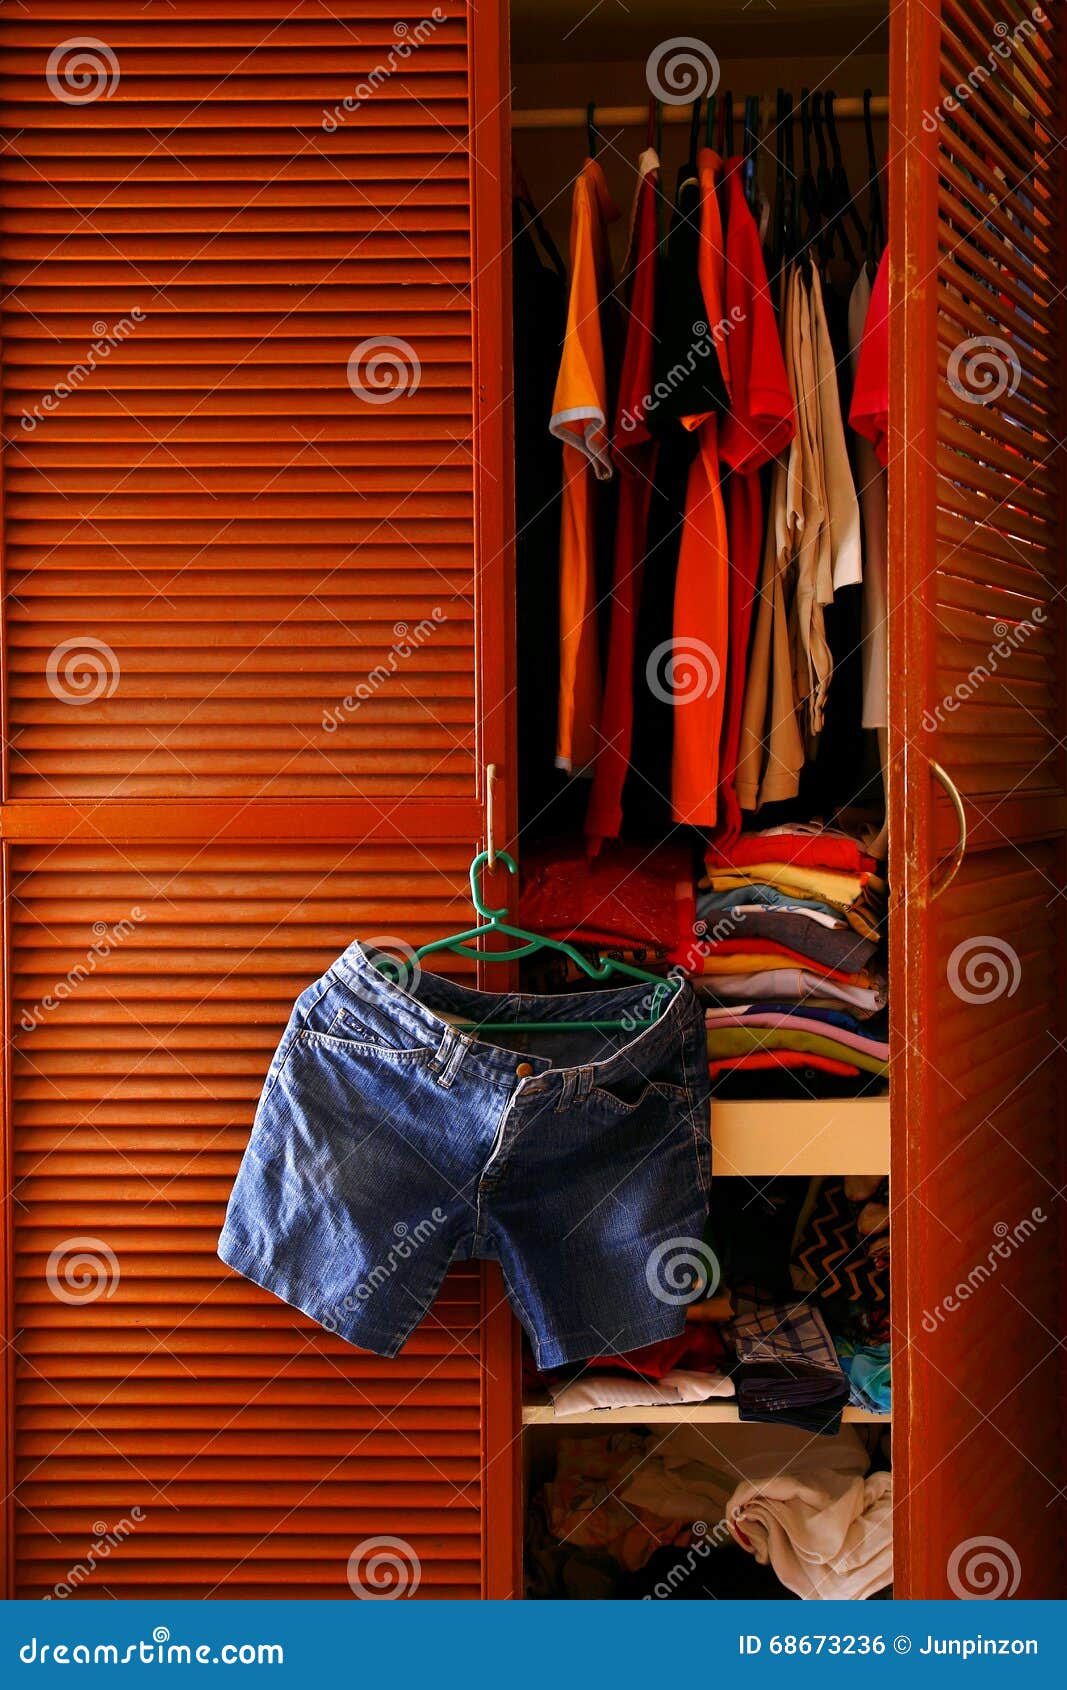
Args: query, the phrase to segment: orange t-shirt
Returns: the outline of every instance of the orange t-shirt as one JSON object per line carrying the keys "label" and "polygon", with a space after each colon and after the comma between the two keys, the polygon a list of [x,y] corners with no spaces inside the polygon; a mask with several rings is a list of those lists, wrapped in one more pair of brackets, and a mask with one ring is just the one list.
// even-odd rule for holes
{"label": "orange t-shirt", "polygon": [[619,215],[600,165],[589,158],[575,181],[570,237],[571,283],[562,358],[553,401],[550,431],[564,443],[560,559],[560,680],[557,726],[556,763],[565,772],[588,772],[594,762],[601,687],[595,586],[596,482],[612,477],[607,422],[609,398],[601,313],[613,282],[606,225]]}
{"label": "orange t-shirt", "polygon": [[[690,468],[675,588],[672,661],[675,706],[672,775],[672,814],[677,823],[711,828],[716,821],[720,739],[724,709],[729,615],[729,575],[726,519],[720,484],[718,414],[711,412],[684,418],[684,425],[697,431],[698,448]],[[706,147],[698,157],[701,209],[698,272],[706,315],[705,331],[713,345],[701,355],[717,357],[728,395],[730,387],[726,320],[723,299],[725,268],[722,227],[715,181],[722,160]]]}

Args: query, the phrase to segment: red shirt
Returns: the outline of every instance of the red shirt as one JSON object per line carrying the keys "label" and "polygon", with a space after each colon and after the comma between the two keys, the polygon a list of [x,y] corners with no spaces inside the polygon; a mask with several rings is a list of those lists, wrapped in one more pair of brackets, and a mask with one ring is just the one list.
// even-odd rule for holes
{"label": "red shirt", "polygon": [[738,757],[747,667],[747,651],[761,559],[764,517],[758,470],[787,446],[795,431],[794,410],[758,229],[744,195],[741,172],[742,158],[728,160],[724,185],[726,280],[724,301],[728,323],[732,380],[731,409],[719,425],[719,449],[723,460],[734,472],[728,483],[729,589],[729,639],[719,777],[718,839],[733,839],[741,829],[741,812],[734,786]]}
{"label": "red shirt", "polygon": [[656,206],[659,160],[650,148],[642,156],[635,204],[630,259],[631,284],[624,355],[612,442],[612,456],[619,473],[619,497],[614,546],[612,595],[607,667],[594,760],[594,777],[584,826],[591,855],[595,855],[604,839],[618,837],[622,822],[622,794],[630,760],[633,723],[633,674],[636,613],[640,598],[645,542],[658,447],[645,422],[645,406],[653,387],[654,325],[658,237]]}
{"label": "red shirt", "polygon": [[870,298],[856,371],[849,421],[853,429],[872,443],[880,463],[885,466],[888,460],[889,360],[889,247],[883,253]]}

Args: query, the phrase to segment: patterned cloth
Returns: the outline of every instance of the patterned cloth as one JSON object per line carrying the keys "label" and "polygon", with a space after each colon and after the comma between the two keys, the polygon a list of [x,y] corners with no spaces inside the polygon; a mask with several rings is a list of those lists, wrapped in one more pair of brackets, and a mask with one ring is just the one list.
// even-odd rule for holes
{"label": "patterned cloth", "polygon": [[735,1380],[740,1420],[780,1421],[812,1431],[834,1435],[840,1428],[841,1409],[849,1402],[849,1384],[822,1316],[806,1302],[757,1304],[738,1299],[738,1315],[731,1329],[738,1362]]}
{"label": "patterned cloth", "polygon": [[829,1179],[823,1182],[797,1248],[793,1266],[794,1287],[827,1311],[838,1331],[859,1341],[876,1341],[885,1336],[888,1327],[889,1291],[889,1230],[888,1179],[851,1176],[847,1180]]}

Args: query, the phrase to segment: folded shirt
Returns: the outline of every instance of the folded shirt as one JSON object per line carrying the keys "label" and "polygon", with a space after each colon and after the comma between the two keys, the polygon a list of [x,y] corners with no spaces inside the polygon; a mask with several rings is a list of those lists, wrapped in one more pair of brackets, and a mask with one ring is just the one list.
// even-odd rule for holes
{"label": "folded shirt", "polygon": [[737,875],[727,871],[736,884],[713,891],[707,877],[701,882],[697,897],[698,917],[711,927],[718,912],[754,906],[769,908],[780,908],[792,911],[806,910],[836,922],[844,922],[845,918],[840,910],[819,899],[805,898],[783,892],[776,886],[768,882],[753,882],[739,879]]}
{"label": "folded shirt", "polygon": [[672,1406],[734,1396],[733,1380],[721,1371],[690,1371],[675,1369],[654,1380],[635,1374],[587,1374],[576,1379],[549,1382],[555,1416],[561,1417],[583,1413],[589,1410],[626,1407]]}
{"label": "folded shirt", "polygon": [[738,1299],[738,1314],[730,1331],[737,1354],[735,1382],[739,1413],[741,1420],[781,1419],[829,1435],[839,1430],[841,1410],[849,1402],[850,1389],[827,1328],[819,1312],[807,1303],[756,1303]]}
{"label": "folded shirt", "polygon": [[885,1414],[891,1413],[890,1364],[890,1347],[888,1342],[874,1345],[858,1345],[844,1337],[835,1337],[835,1344],[841,1364],[849,1380],[853,1404],[870,1412]]}
{"label": "folded shirt", "polygon": [[748,910],[738,908],[720,915],[710,924],[698,921],[698,935],[702,926],[709,929],[700,939],[701,949],[712,955],[723,946],[741,941],[754,945],[761,942],[779,946],[802,960],[847,972],[855,972],[868,964],[878,948],[873,941],[858,934],[843,918],[827,916],[815,911],[759,908]]}
{"label": "folded shirt", "polygon": [[776,861],[816,868],[834,869],[850,872],[874,871],[877,866],[875,859],[865,852],[855,837],[838,830],[807,824],[792,823],[740,835],[725,849],[710,844],[704,858],[708,867],[745,866],[772,858]]}
{"label": "folded shirt", "polygon": [[784,1025],[779,1028],[766,1028],[747,1025],[735,1027],[709,1027],[706,1033],[708,1057],[714,1060],[765,1051],[784,1050],[827,1057],[884,1077],[888,1072],[888,1061],[841,1043],[824,1029],[815,1033],[789,1023],[788,1018],[783,1018]]}
{"label": "folded shirt", "polygon": [[883,1008],[887,1000],[884,980],[878,976],[871,976],[872,984],[864,985],[843,982],[799,968],[779,968],[744,974],[723,975],[714,979],[714,994],[720,998],[742,1002],[761,999],[789,999],[800,1000],[811,997],[849,1004],[858,1015],[870,1015]]}
{"label": "folded shirt", "polygon": [[[726,963],[750,959],[752,972],[759,968],[794,965],[844,978],[860,975],[876,949],[870,941],[860,939],[847,928],[844,943],[832,943],[839,936],[832,934],[823,935],[831,944],[798,950],[775,938],[741,935],[710,942],[701,942],[697,948],[702,973],[744,971]],[[834,953],[824,960],[814,953],[820,949]],[[807,936],[803,935],[800,943],[805,944]]]}
{"label": "folded shirt", "polygon": [[853,875],[835,871],[810,869],[800,865],[764,862],[739,870],[716,870],[701,880],[701,889],[715,892],[733,890],[748,884],[772,885],[789,897],[813,896],[832,910],[839,910],[857,931],[872,939],[878,938],[887,900],[887,884],[881,877],[866,872]]}
{"label": "folded shirt", "polygon": [[[709,1075],[713,1080],[739,1070],[753,1071],[788,1070],[802,1071],[813,1077],[826,1074],[848,1079],[859,1079],[861,1074],[857,1064],[820,1054],[777,1049],[752,1052],[741,1055],[709,1059]],[[808,1095],[817,1095],[808,1087]]]}
{"label": "folded shirt", "polygon": [[889,1046],[887,1041],[870,1036],[863,1031],[859,1023],[848,1024],[853,1018],[819,1011],[803,1014],[804,1005],[797,1005],[792,1012],[769,1008],[762,1012],[751,1006],[736,1009],[730,1008],[709,1009],[706,1013],[706,1025],[709,1030],[731,1028],[760,1028],[802,1031],[832,1038],[835,1044],[843,1047],[841,1053],[844,1057],[846,1046],[885,1063],[889,1059]]}
{"label": "folded shirt", "polygon": [[576,846],[547,846],[524,856],[517,923],[531,931],[558,938],[576,939],[594,932],[606,942],[628,941],[638,946],[662,946],[674,950],[691,939],[695,914],[690,850],[669,845],[650,852],[646,847],[612,844],[590,862],[583,843]]}

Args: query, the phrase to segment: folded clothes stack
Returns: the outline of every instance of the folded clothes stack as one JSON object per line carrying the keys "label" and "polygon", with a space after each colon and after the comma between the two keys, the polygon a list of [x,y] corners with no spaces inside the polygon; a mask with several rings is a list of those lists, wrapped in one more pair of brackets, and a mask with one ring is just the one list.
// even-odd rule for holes
{"label": "folded clothes stack", "polygon": [[[665,974],[692,936],[696,917],[691,854],[688,849],[666,846],[654,851],[622,844],[607,845],[593,861],[586,857],[584,848],[569,844],[539,847],[524,856],[522,886],[517,917],[520,926],[550,938],[564,940],[604,957]],[[579,968],[565,957],[543,953],[537,957],[525,981],[529,989],[547,991],[587,980]]]}
{"label": "folded clothes stack", "polygon": [[850,1388],[826,1326],[818,1311],[805,1302],[763,1304],[739,1300],[738,1313],[731,1331],[738,1358],[734,1376],[739,1415],[743,1421],[778,1422],[816,1433],[835,1434],[840,1428],[842,1410],[850,1401]]}
{"label": "folded clothes stack", "polygon": [[717,1092],[740,1092],[733,1079],[772,1070],[780,1077],[792,1076],[803,1092],[829,1079],[841,1090],[864,1091],[885,1080],[888,1050],[883,1028],[863,1025],[886,1008],[886,982],[879,949],[888,891],[874,861],[855,838],[841,831],[793,823],[740,836],[725,849],[709,846],[697,900],[697,943],[694,968],[695,985],[713,1004],[708,1013],[708,1055]]}

